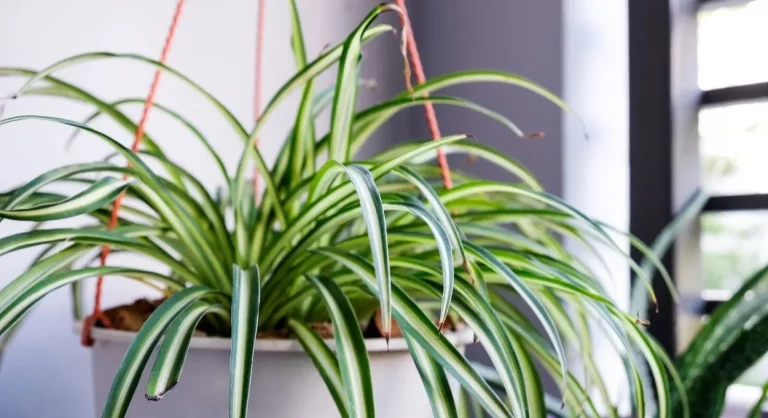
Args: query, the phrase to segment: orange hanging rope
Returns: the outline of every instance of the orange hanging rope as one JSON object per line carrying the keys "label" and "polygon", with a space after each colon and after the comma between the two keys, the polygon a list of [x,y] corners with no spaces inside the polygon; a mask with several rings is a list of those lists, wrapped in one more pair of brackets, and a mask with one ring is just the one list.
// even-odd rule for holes
{"label": "orange hanging rope", "polygon": [[[81,337],[81,343],[85,346],[93,345],[92,328],[96,320],[100,320],[107,328],[112,326],[109,320],[103,313],[101,309],[101,303],[103,288],[103,275],[97,279],[93,313],[88,317],[84,321]],[[143,139],[145,126],[156,95],[160,79],[163,72],[159,66],[155,71],[148,96],[145,102],[143,109],[136,131],[131,151],[137,152]],[[185,0],[178,0],[167,36],[159,59],[159,63],[165,63],[176,31]],[[117,225],[118,215],[125,192],[115,200],[107,228],[112,229]],[[110,246],[103,246],[100,258],[100,265],[104,266],[110,253]]]}
{"label": "orange hanging rope", "polygon": [[[261,116],[262,100],[262,84],[264,37],[264,31],[266,11],[266,0],[258,0],[257,13],[257,23],[255,68],[254,87],[254,122],[257,124]],[[253,180],[254,201],[259,202],[260,189],[259,176],[258,168],[254,168]],[[259,148],[259,138],[254,138],[254,146]]]}
{"label": "orange hanging rope", "polygon": [[[399,14],[401,24],[405,33],[407,48],[407,52],[409,57],[408,61],[410,62],[418,84],[423,84],[427,81],[418,50],[405,2],[405,0],[396,0],[396,4],[403,12]],[[424,106],[425,116],[431,136],[434,141],[442,137],[433,104],[430,102],[425,102]],[[437,158],[444,186],[448,189],[452,189],[452,183],[446,154],[442,148],[437,148]],[[425,91],[422,97],[428,97],[429,93]]]}

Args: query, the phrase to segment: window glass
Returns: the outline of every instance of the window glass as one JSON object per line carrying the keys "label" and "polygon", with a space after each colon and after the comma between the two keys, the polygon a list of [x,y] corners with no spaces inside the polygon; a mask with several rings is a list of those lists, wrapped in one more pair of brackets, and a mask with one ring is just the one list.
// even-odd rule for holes
{"label": "window glass", "polygon": [[700,88],[704,90],[768,81],[768,56],[764,49],[764,43],[768,36],[768,0],[754,0],[745,4],[702,10],[698,18],[698,55],[699,65],[698,80]]}
{"label": "window glass", "polygon": [[703,289],[735,291],[751,275],[768,263],[768,211],[736,211],[734,212],[708,213],[701,215],[701,246],[704,278]]}
{"label": "window glass", "polygon": [[700,149],[701,154],[702,182],[708,192],[715,195],[722,195],[768,193],[768,103],[761,102],[702,108],[699,115]]}

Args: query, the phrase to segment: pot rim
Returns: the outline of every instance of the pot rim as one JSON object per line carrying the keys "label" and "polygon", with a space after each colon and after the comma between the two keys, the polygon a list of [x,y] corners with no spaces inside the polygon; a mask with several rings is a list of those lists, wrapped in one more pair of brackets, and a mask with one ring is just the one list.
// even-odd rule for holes
{"label": "pot rim", "polygon": [[[298,340],[294,339],[271,339],[257,339],[255,343],[255,352],[305,352]],[[115,330],[94,327],[92,331],[92,338],[97,342],[125,343],[126,345],[132,342],[137,333],[129,331]],[[381,352],[408,351],[408,346],[406,340],[401,338],[390,338],[388,346],[385,338],[365,338],[365,345],[368,352]],[[200,336],[193,336],[189,348],[207,350],[230,350],[231,338]],[[445,332],[444,336],[455,346],[463,346],[474,342],[475,336],[471,328],[465,326],[459,330],[451,332]],[[334,339],[323,339],[329,348],[335,351],[336,344]],[[83,327],[82,322],[77,322],[74,327],[75,332],[80,333]]]}

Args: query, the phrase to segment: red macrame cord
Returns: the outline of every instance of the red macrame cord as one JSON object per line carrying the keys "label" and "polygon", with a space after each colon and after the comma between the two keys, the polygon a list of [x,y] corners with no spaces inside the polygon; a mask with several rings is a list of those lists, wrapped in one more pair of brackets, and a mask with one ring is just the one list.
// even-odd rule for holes
{"label": "red macrame cord", "polygon": [[[86,346],[90,346],[94,343],[91,335],[93,326],[96,320],[101,320],[105,326],[111,327],[111,323],[101,310],[101,303],[103,287],[103,276],[97,279],[93,313],[85,319],[81,337],[81,343]],[[147,120],[154,101],[163,71],[159,66],[155,71],[148,95],[137,127],[131,150],[137,152],[142,141]],[[178,0],[159,60],[162,65],[166,62],[176,31],[181,14],[186,0]],[[107,228],[112,230],[117,224],[118,216],[125,192],[115,200]],[[103,246],[100,258],[100,265],[104,266],[110,253],[110,246]]]}
{"label": "red macrame cord", "polygon": [[[264,40],[266,8],[266,0],[258,0],[257,13],[257,32],[256,37],[254,91],[254,122],[257,124],[261,116],[262,106],[262,80]],[[259,202],[260,188],[259,175],[258,168],[254,168],[253,177],[253,188],[255,201]],[[254,147],[259,148],[259,138],[254,138]]]}
{"label": "red macrame cord", "polygon": [[[405,0],[396,0],[396,4],[402,11],[399,15],[407,46],[408,60],[412,68],[418,84],[424,84],[426,80],[424,69],[421,61],[408,13]],[[429,130],[434,141],[442,137],[433,104],[430,102],[425,102],[424,107],[425,116]],[[452,189],[452,181],[446,155],[442,148],[437,148],[437,158],[444,186],[448,189]],[[429,93],[425,91],[422,97],[428,97]]]}

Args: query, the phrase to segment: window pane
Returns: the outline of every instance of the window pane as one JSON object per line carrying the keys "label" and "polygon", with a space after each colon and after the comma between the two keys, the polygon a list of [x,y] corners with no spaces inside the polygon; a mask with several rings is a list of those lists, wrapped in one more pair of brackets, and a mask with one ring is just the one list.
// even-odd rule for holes
{"label": "window pane", "polygon": [[736,291],[749,276],[768,263],[768,211],[740,211],[736,212],[710,213],[701,215],[701,246],[704,277],[703,288]]}
{"label": "window pane", "polygon": [[700,149],[701,154],[702,182],[707,191],[715,195],[768,193],[768,164],[765,159],[768,154],[768,103],[748,103],[701,109],[699,115]]}
{"label": "window pane", "polygon": [[768,376],[768,355],[765,355],[736,381],[746,385],[757,386],[761,386],[766,383],[766,376]]}
{"label": "window pane", "polygon": [[768,55],[764,50],[764,42],[768,37],[768,0],[754,0],[746,4],[714,9],[706,9],[699,13],[698,22],[698,50],[699,70],[698,79],[699,85],[703,90],[768,81]]}

